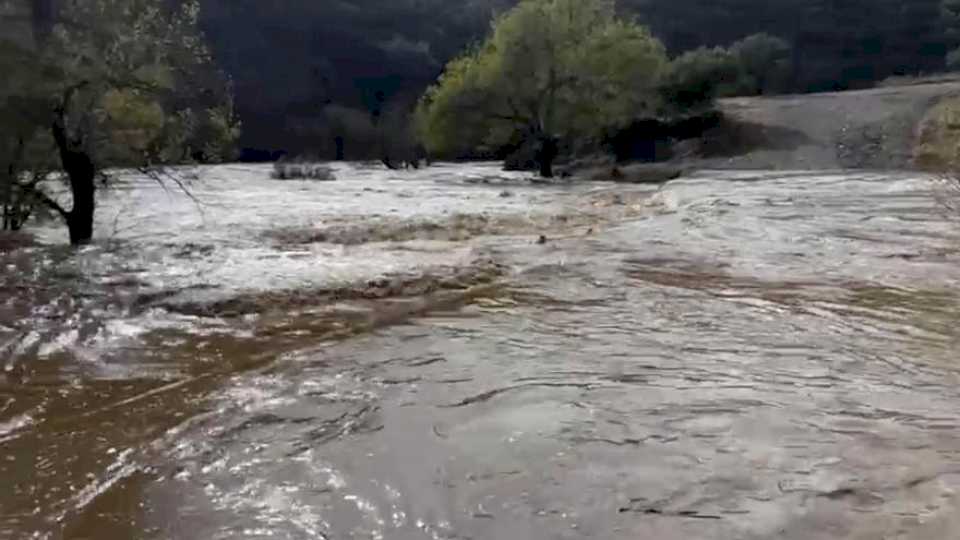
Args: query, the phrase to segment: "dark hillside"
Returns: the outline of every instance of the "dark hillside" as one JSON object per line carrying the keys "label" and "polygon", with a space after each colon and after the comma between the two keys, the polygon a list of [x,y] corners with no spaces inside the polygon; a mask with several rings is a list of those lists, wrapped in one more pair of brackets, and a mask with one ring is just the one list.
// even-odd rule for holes
{"label": "dark hillside", "polygon": [[[492,14],[510,7],[516,0],[358,0],[304,1],[203,0],[204,24],[219,60],[236,84],[237,106],[245,124],[242,146],[259,149],[300,151],[327,146],[317,142],[331,137],[328,106],[348,107],[371,117],[408,108],[452,57],[487,31]],[[943,69],[945,52],[954,45],[947,37],[941,20],[940,0],[620,0],[621,10],[648,24],[674,54],[703,45],[725,45],[751,34],[765,32],[785,38],[795,46],[791,90],[798,92],[865,88],[891,75],[927,73]]]}

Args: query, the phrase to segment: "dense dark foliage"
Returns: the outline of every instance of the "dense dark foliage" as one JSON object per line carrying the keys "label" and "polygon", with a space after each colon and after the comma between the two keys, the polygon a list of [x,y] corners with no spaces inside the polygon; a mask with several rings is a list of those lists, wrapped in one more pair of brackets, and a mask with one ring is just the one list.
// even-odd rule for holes
{"label": "dense dark foliage", "polygon": [[686,50],[703,45],[726,45],[753,33],[766,33],[786,39],[794,48],[792,91],[817,91],[865,87],[890,75],[929,72],[941,69],[948,44],[939,0],[622,0],[623,8],[637,13],[673,51]]}
{"label": "dense dark foliage", "polygon": [[[495,11],[513,2],[506,0],[326,0],[322,1],[282,0],[203,0],[202,23],[219,62],[235,81],[237,108],[245,127],[242,141],[247,157],[257,157],[258,151],[282,149],[294,153],[323,151],[333,158],[339,145],[347,158],[380,158],[365,122],[373,123],[398,111],[408,111],[446,63],[468,43],[483,36]],[[342,136],[359,131],[360,137]]]}
{"label": "dense dark foliage", "polygon": [[[274,0],[203,0],[203,22],[218,59],[236,82],[237,108],[244,122],[243,146],[260,150],[318,150],[333,154],[336,150],[327,106],[335,104],[375,118],[389,108],[408,108],[449,59],[488,31],[491,13],[513,6],[517,0]],[[765,33],[785,39],[793,48],[791,72],[776,83],[789,91],[817,91],[865,87],[890,75],[927,73],[943,69],[946,52],[956,46],[958,37],[949,37],[940,0],[620,0],[620,10],[648,25],[674,55],[703,46],[727,46],[751,34]],[[347,154],[364,154],[350,141],[342,141]]]}

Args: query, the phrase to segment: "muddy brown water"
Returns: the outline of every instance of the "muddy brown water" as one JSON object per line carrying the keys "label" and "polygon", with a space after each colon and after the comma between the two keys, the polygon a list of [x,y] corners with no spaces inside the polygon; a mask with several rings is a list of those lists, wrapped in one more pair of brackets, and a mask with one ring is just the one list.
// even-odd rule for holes
{"label": "muddy brown water", "polygon": [[273,182],[266,167],[224,166],[192,171],[191,188],[199,203],[133,176],[103,194],[95,244],[77,251],[62,247],[63,233],[55,228],[36,228],[38,244],[0,253],[0,538],[289,539],[531,539],[596,538],[721,539],[952,539],[960,528],[959,220],[940,212],[931,180],[910,174],[836,173],[704,173],[660,187],[587,184],[544,186],[481,164],[404,173],[343,164],[335,182]]}

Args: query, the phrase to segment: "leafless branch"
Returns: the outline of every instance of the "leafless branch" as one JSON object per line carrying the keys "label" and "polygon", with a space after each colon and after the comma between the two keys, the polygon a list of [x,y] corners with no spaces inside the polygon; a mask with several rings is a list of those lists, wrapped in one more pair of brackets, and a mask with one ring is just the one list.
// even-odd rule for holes
{"label": "leafless branch", "polygon": [[121,217],[130,210],[131,205],[132,204],[128,203],[121,208],[115,215],[112,222],[112,231],[110,237],[112,239],[116,238],[121,232],[135,228],[135,225],[129,225],[125,228],[121,228],[119,224]]}
{"label": "leafless branch", "polygon": [[40,202],[52,210],[56,212],[65,220],[69,220],[69,212],[65,209],[55,200],[40,189],[34,186],[28,187],[28,192]]}
{"label": "leafless branch", "polygon": [[173,182],[177,187],[181,191],[193,202],[203,216],[203,211],[204,203],[197,198],[183,181],[182,179],[171,173],[166,168],[144,167],[139,167],[138,171],[155,181],[166,190],[168,190],[167,181]]}

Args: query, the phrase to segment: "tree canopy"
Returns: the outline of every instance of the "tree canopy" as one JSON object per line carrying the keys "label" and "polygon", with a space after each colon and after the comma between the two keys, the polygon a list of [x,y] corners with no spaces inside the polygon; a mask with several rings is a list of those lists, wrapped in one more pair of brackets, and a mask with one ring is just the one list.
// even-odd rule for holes
{"label": "tree canopy", "polygon": [[[3,178],[5,206],[40,202],[65,218],[74,243],[87,241],[91,236],[97,173],[110,166],[147,166],[180,162],[192,158],[211,160],[229,159],[238,128],[229,94],[229,85],[215,67],[198,26],[199,4],[186,0],[174,6],[160,0],[61,0],[55,13],[36,9],[37,5],[51,6],[49,0],[3,0],[0,7],[5,23],[0,31],[0,65],[7,71],[6,83],[0,86],[0,117],[12,128],[0,133],[0,157],[7,171]],[[45,177],[34,174],[26,181],[19,172],[62,169],[69,184],[73,206],[69,209],[44,189]]]}
{"label": "tree canopy", "polygon": [[527,139],[540,141],[541,172],[549,176],[550,149],[543,147],[552,141],[597,137],[606,130],[625,125],[636,117],[654,113],[660,105],[656,88],[667,65],[665,49],[644,27],[617,17],[611,0],[527,0],[495,20],[490,38],[450,63],[436,85],[428,90],[418,109],[417,119],[420,132],[429,152],[441,155],[458,155],[479,145],[494,146],[506,144],[518,131]]}

